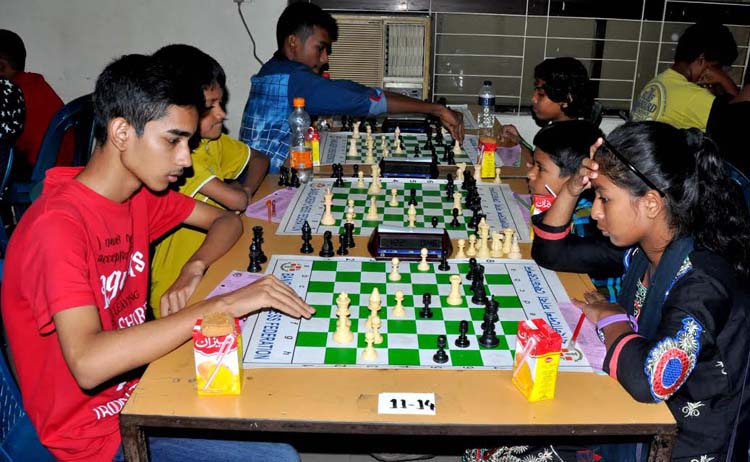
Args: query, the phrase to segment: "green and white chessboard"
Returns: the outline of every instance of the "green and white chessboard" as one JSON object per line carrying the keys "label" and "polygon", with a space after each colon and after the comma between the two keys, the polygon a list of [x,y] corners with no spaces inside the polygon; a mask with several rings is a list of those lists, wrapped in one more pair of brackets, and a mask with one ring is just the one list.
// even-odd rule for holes
{"label": "green and white chessboard", "polygon": [[[334,178],[313,179],[298,189],[286,210],[277,231],[278,234],[300,235],[303,223],[307,220],[314,234],[322,234],[328,230],[335,236],[343,233],[348,200],[354,200],[355,218],[354,235],[369,236],[376,226],[406,227],[408,223],[407,213],[410,190],[416,189],[417,205],[416,228],[432,228],[431,220],[433,216],[438,217],[438,227],[447,229],[451,239],[468,239],[468,225],[474,212],[462,206],[462,214],[458,216],[459,227],[451,227],[453,200],[448,200],[445,192],[447,180],[381,178],[381,192],[378,196],[377,205],[380,221],[370,221],[366,219],[370,204],[369,187],[372,179],[364,178],[365,188],[357,188],[357,179],[345,178],[345,186],[333,187]],[[502,184],[478,183],[478,188],[487,224],[494,230],[512,228],[517,232],[518,242],[530,242],[529,225],[522,212],[518,201],[508,185]],[[325,210],[324,195],[329,187],[333,194],[332,213],[337,223],[331,226],[324,226],[319,223]],[[397,190],[398,207],[389,206],[393,187]],[[466,191],[460,191],[460,183],[456,183],[456,189],[465,197]]]}
{"label": "green and white chessboard", "polygon": [[[358,164],[373,163],[379,161],[382,156],[381,137],[385,137],[389,147],[389,157],[395,159],[430,159],[432,153],[423,147],[426,141],[426,134],[401,133],[403,141],[401,148],[403,153],[396,153],[394,143],[395,133],[373,134],[374,141],[373,150],[373,162],[367,162],[366,134],[361,131],[357,146],[358,154],[352,157],[348,155],[350,139],[353,132],[321,132],[320,149],[321,164],[331,164],[335,163],[348,164]],[[463,162],[470,166],[474,164],[477,154],[478,137],[474,135],[465,135],[462,153],[454,155],[456,164]],[[441,145],[435,144],[439,165],[450,165],[442,160],[446,149]],[[414,156],[415,146],[419,146],[420,152],[418,156]],[[448,135],[446,139],[453,145],[453,139]]]}
{"label": "green and white chessboard", "polygon": [[[493,295],[500,305],[496,330],[500,343],[495,349],[478,346],[485,307],[472,304],[470,300],[470,282],[464,278],[469,266],[467,260],[449,260],[450,271],[439,272],[434,264],[429,272],[417,272],[417,263],[402,262],[400,266],[401,281],[392,283],[388,279],[392,263],[372,259],[351,257],[328,259],[299,256],[272,256],[266,270],[289,285],[309,304],[317,310],[311,319],[295,319],[274,311],[264,311],[248,318],[243,328],[243,367],[335,367],[512,369],[518,321],[542,317],[562,335],[564,346],[572,334],[558,307],[558,303],[570,301],[555,273],[541,268],[530,260],[484,260],[487,293]],[[365,321],[369,315],[368,304],[373,288],[378,288],[383,301],[379,316],[382,320],[380,332],[384,338],[383,344],[375,345],[377,359],[371,362],[363,360]],[[337,344],[331,339],[336,328],[336,299],[344,290],[350,298],[351,330],[355,335],[350,344]],[[463,292],[469,297],[461,306],[449,306],[446,301],[450,288],[449,277],[454,274],[462,274]],[[565,355],[561,358],[560,369],[566,371],[592,371],[584,354]],[[443,365],[433,362],[438,335],[447,335],[449,361]],[[466,349],[455,346],[461,320],[469,321],[469,345]],[[403,291],[406,316],[398,319],[392,316],[396,290]],[[431,293],[433,318],[425,320],[419,317],[424,293]]]}

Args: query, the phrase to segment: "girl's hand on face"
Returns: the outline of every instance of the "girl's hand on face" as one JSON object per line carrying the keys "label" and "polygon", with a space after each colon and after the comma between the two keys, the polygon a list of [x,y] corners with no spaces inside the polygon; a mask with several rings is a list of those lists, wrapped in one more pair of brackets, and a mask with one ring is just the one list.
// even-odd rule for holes
{"label": "girl's hand on face", "polygon": [[574,299],[572,301],[575,305],[583,311],[587,318],[595,324],[600,320],[611,315],[627,313],[624,308],[617,304],[610,303],[603,295],[596,291],[591,291],[584,294],[585,301]]}
{"label": "girl's hand on face", "polygon": [[579,196],[584,191],[592,187],[591,181],[598,177],[598,171],[599,167],[597,162],[593,160],[595,153],[603,143],[603,138],[598,138],[596,142],[590,147],[590,153],[589,158],[584,158],[579,169],[579,170],[567,180],[564,186],[571,195],[575,197]]}

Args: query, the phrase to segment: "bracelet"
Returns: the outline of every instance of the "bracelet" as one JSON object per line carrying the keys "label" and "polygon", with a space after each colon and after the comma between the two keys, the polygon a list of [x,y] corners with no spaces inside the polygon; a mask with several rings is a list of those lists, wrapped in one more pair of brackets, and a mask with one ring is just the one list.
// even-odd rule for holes
{"label": "bracelet", "polygon": [[603,330],[603,328],[617,322],[628,322],[633,330],[634,332],[638,332],[638,326],[637,321],[634,316],[623,313],[608,316],[598,321],[596,325],[596,331],[599,338],[605,344],[605,336]]}

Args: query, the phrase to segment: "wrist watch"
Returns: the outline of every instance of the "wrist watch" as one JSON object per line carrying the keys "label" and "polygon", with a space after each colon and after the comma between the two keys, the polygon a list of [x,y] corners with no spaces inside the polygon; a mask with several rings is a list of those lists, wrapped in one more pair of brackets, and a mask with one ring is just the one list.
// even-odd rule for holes
{"label": "wrist watch", "polygon": [[603,330],[603,328],[617,322],[628,322],[635,333],[638,331],[638,326],[637,321],[634,316],[623,313],[618,314],[613,314],[599,320],[596,325],[596,332],[600,340],[605,344],[605,336]]}

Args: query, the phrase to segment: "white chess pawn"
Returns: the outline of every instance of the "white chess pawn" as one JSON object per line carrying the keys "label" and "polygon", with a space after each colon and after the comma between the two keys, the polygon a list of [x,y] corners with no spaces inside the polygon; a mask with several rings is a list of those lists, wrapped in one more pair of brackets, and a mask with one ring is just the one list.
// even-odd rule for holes
{"label": "white chess pawn", "polygon": [[459,141],[457,139],[455,140],[454,141],[454,145],[452,150],[454,154],[459,155],[463,152],[462,151]]}
{"label": "white chess pawn", "polygon": [[370,206],[367,214],[366,219],[370,221],[375,221],[379,220],[378,210],[377,208],[376,197],[372,195],[370,202]]}
{"label": "white chess pawn", "polygon": [[463,301],[463,298],[460,291],[461,281],[462,283],[461,276],[456,275],[452,275],[449,279],[451,286],[449,294],[447,298],[447,303],[452,306],[462,305]]}
{"label": "white chess pawn", "polygon": [[409,206],[407,214],[408,225],[406,226],[409,228],[415,228],[416,226],[416,216],[417,214],[416,209],[413,204]]}
{"label": "white chess pawn", "polygon": [[372,128],[368,123],[366,126],[366,137],[369,139],[373,138],[372,137]]}
{"label": "white chess pawn", "polygon": [[512,240],[512,244],[510,253],[508,254],[509,258],[514,259],[521,259],[522,257],[520,247],[517,241],[517,234],[514,234]]}
{"label": "white chess pawn", "polygon": [[349,140],[351,140],[349,149],[347,155],[349,157],[358,157],[357,139],[353,137]]}
{"label": "white chess pawn", "polygon": [[386,137],[385,135],[381,135],[381,148],[382,148],[387,146],[387,142]]}
{"label": "white chess pawn", "polygon": [[368,346],[363,350],[362,355],[362,359],[365,361],[375,361],[377,358],[377,351],[373,348],[373,344],[375,339],[375,336],[371,330],[365,334],[365,339]]}
{"label": "white chess pawn", "polygon": [[392,261],[392,270],[388,277],[389,281],[396,282],[401,280],[401,276],[399,272],[399,259],[395,257],[393,257],[391,263]]}
{"label": "white chess pawn", "polygon": [[495,176],[494,183],[496,184],[500,184],[502,183],[501,176],[501,169],[500,167],[496,167],[495,170],[496,175]]}
{"label": "white chess pawn", "polygon": [[389,206],[393,207],[397,207],[399,204],[397,198],[397,188],[392,188],[391,191],[391,199],[389,202]]}
{"label": "white chess pawn", "polygon": [[453,195],[454,202],[453,207],[453,208],[458,209],[459,216],[462,212],[462,205],[461,207],[462,196],[460,192],[459,191],[455,191]]}
{"label": "white chess pawn", "polygon": [[389,157],[390,152],[387,144],[384,144],[382,147],[382,157],[386,158]]}
{"label": "white chess pawn", "polygon": [[466,255],[469,257],[476,257],[477,255],[476,242],[476,235],[474,234],[470,234],[469,237],[469,241],[467,246]]}
{"label": "white chess pawn", "polygon": [[364,176],[364,172],[359,170],[358,175],[357,188],[365,188]]}
{"label": "white chess pawn", "polygon": [[457,241],[457,245],[458,249],[454,258],[466,258],[466,255],[464,250],[466,242],[464,239],[460,239]]}
{"label": "white chess pawn", "polygon": [[402,301],[403,303],[404,296],[403,291],[397,290],[395,293],[396,304],[392,312],[392,317],[404,317],[406,314]]}
{"label": "white chess pawn", "polygon": [[357,121],[353,123],[353,131],[352,138],[357,139],[357,141],[360,137],[359,127],[361,123],[361,121]]}
{"label": "white chess pawn", "polygon": [[377,345],[382,344],[384,340],[383,336],[379,332],[382,322],[381,318],[376,316],[371,319],[371,325],[372,331],[374,335],[373,343]]}
{"label": "white chess pawn", "polygon": [[400,132],[401,134],[400,126],[399,128],[398,125],[394,131],[394,133],[397,140],[400,136]]}
{"label": "white chess pawn", "polygon": [[332,194],[329,188],[324,195],[324,200],[325,210],[320,222],[321,225],[328,226],[334,225],[336,221],[331,212],[332,202]]}
{"label": "white chess pawn", "polygon": [[418,270],[423,272],[428,271],[430,270],[430,266],[428,262],[427,261],[428,251],[426,248],[422,248],[420,252],[421,260],[417,268]]}

